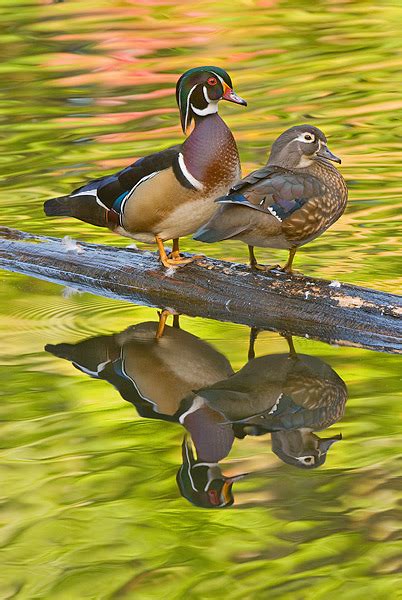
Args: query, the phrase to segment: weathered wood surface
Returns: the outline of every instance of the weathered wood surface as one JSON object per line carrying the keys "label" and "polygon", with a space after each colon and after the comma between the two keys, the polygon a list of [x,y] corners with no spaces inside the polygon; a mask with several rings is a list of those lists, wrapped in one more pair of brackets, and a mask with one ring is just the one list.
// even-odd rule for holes
{"label": "weathered wood surface", "polygon": [[242,324],[319,339],[332,343],[363,347],[385,352],[402,352],[402,297],[361,287],[302,276],[290,276],[280,273],[253,273],[244,265],[209,259],[169,272],[161,266],[155,254],[136,250],[78,242],[78,247],[59,238],[36,236],[8,228],[0,228],[0,268],[77,288],[83,291],[145,305],[173,309],[180,313]]}

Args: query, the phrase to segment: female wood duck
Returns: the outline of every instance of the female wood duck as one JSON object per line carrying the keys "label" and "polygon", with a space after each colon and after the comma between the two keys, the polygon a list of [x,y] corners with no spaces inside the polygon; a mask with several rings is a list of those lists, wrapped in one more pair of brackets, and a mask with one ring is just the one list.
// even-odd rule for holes
{"label": "female wood duck", "polygon": [[[232,133],[218,114],[218,103],[221,99],[243,105],[247,103],[233,91],[230,76],[222,69],[211,65],[191,69],[183,74],[177,82],[176,94],[183,132],[187,133],[194,120],[194,128],[184,143],[142,158],[118,173],[97,179],[75,190],[69,195],[49,200],[43,205],[47,216],[70,216],[97,226],[107,227],[120,234],[144,242],[157,242],[161,262],[167,267],[174,267],[191,262],[195,258],[183,259],[179,252],[179,238],[193,233],[212,216],[215,209],[214,199],[227,192],[240,176],[240,165],[237,147]],[[162,243],[173,238],[173,253],[167,256]]]}
{"label": "female wood duck", "polygon": [[268,271],[274,267],[258,265],[254,253],[254,246],[289,249],[289,258],[283,270],[290,273],[297,248],[316,238],[329,228],[341,216],[345,209],[348,195],[346,183],[341,175],[331,162],[341,163],[341,160],[328,149],[326,137],[318,128],[308,125],[300,125],[287,130],[274,142],[267,165],[249,175],[232,187],[228,195],[217,199],[220,206],[212,218],[195,234],[194,239],[209,243],[230,239],[239,239],[249,245],[250,267]]}
{"label": "female wood duck", "polygon": [[347,397],[347,390],[343,381],[331,367],[319,358],[296,353],[290,340],[290,354],[269,355],[250,360],[243,368],[225,381],[218,382],[206,389],[198,390],[197,395],[205,401],[212,409],[221,413],[228,422],[232,423],[236,437],[243,438],[247,435],[261,435],[271,433],[272,450],[283,462],[301,468],[310,469],[324,464],[329,447],[342,437],[338,435],[327,438],[321,438],[312,431],[324,430],[343,416]]}

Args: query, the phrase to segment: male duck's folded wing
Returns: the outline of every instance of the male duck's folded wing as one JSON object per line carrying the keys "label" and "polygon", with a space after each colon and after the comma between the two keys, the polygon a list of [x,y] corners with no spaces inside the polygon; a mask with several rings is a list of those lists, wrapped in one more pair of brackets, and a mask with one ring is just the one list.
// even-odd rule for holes
{"label": "male duck's folded wing", "polygon": [[113,209],[116,213],[120,212],[122,204],[142,182],[147,180],[158,172],[173,166],[179,156],[181,145],[176,145],[165,150],[147,156],[138,160],[133,164],[114,174],[93,180],[87,184],[76,189],[69,195],[45,201],[44,207],[45,213],[50,216],[71,216],[95,225],[104,226],[108,225],[108,217],[107,212]]}

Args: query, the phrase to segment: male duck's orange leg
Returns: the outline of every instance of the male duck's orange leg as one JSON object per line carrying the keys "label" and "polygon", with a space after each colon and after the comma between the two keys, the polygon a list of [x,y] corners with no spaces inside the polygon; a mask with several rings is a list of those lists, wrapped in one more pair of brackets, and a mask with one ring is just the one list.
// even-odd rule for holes
{"label": "male duck's orange leg", "polygon": [[155,337],[156,339],[160,339],[163,335],[166,324],[167,319],[171,314],[173,317],[173,328],[180,328],[179,318],[179,314],[178,314],[171,310],[167,309],[164,309],[158,312],[159,320],[157,329]]}
{"label": "male duck's orange leg", "polygon": [[179,250],[179,240],[174,238],[173,243],[173,250],[170,256],[167,255],[164,247],[163,242],[159,236],[155,236],[155,238],[158,248],[160,259],[162,263],[166,268],[177,267],[184,265],[189,264],[203,257],[199,255],[194,256],[189,258],[181,258]]}
{"label": "male duck's orange leg", "polygon": [[169,315],[172,314],[169,310],[163,310],[159,312],[159,321],[156,333],[156,339],[160,339],[163,335],[166,323],[166,321]]}
{"label": "male duck's orange leg", "polygon": [[177,238],[175,239],[173,239],[173,246],[171,254],[170,253],[169,258],[176,260],[180,259],[179,243],[179,239]]}

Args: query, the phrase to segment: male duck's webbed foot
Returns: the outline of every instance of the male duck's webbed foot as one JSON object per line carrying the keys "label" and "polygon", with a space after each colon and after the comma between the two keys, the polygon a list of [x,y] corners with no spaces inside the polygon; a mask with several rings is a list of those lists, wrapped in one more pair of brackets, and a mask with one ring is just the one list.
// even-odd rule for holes
{"label": "male duck's webbed foot", "polygon": [[252,246],[248,246],[249,252],[249,260],[251,269],[254,270],[266,272],[278,269],[279,265],[262,265],[258,263],[254,253],[254,247]]}
{"label": "male duck's webbed foot", "polygon": [[195,261],[206,257],[202,255],[195,255],[191,257],[185,258],[181,256],[179,249],[179,240],[174,238],[173,243],[173,248],[171,253],[168,256],[163,245],[163,241],[156,235],[155,238],[158,248],[160,259],[163,265],[167,268],[175,268],[189,264]]}

